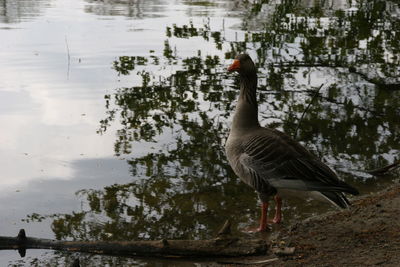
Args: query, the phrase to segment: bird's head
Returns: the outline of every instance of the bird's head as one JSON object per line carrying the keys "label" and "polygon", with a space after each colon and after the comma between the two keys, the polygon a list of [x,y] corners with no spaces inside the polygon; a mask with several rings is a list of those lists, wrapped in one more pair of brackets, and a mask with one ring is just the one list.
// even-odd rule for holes
{"label": "bird's head", "polygon": [[256,69],[255,65],[252,60],[248,54],[239,54],[234,60],[232,64],[226,69],[230,72],[237,71],[240,75],[244,75],[247,76],[251,74],[255,74],[256,73]]}

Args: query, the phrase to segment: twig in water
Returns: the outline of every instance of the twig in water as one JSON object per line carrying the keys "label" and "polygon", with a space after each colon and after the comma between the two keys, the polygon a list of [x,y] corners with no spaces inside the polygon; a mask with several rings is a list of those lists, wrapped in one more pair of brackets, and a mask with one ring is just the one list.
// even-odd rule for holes
{"label": "twig in water", "polygon": [[304,117],[304,116],[307,112],[314,100],[317,96],[318,96],[319,92],[323,86],[325,84],[321,84],[319,88],[316,91],[311,99],[310,103],[308,104],[301,117],[298,123],[294,133],[293,136],[293,137],[295,140],[297,136],[297,132]]}
{"label": "twig in water", "polygon": [[219,264],[225,264],[232,265],[230,264],[237,265],[253,265],[266,264],[274,262],[279,260],[279,258],[273,258],[264,260],[256,261],[223,261],[216,262]]}
{"label": "twig in water", "polygon": [[65,40],[67,52],[68,65],[67,74],[67,78],[69,78],[70,66],[70,54],[69,47],[68,43],[67,36],[65,36]]}
{"label": "twig in water", "polygon": [[222,227],[219,231],[217,235],[217,236],[221,237],[220,236],[230,235],[231,233],[231,223],[229,219],[227,219]]}
{"label": "twig in water", "polygon": [[400,160],[398,160],[393,163],[388,165],[381,168],[376,169],[368,171],[366,172],[372,175],[378,176],[383,175],[390,171],[392,171],[400,167]]}

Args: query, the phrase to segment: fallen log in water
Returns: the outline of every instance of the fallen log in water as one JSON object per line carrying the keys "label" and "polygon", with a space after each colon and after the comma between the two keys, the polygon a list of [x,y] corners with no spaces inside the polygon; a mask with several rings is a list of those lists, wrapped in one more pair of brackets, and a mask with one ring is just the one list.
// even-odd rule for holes
{"label": "fallen log in water", "polygon": [[24,229],[21,229],[17,237],[8,237],[0,236],[0,250],[9,249],[16,249],[20,252],[21,256],[25,256],[25,250],[30,248],[41,249],[49,249],[66,251],[125,256],[140,256],[163,257],[173,256],[184,257],[228,257],[258,255],[265,255],[267,251],[267,244],[265,240],[259,239],[244,239],[225,237],[222,235],[214,239],[204,240],[167,240],[165,239],[157,241],[63,241],[30,237],[26,237]]}

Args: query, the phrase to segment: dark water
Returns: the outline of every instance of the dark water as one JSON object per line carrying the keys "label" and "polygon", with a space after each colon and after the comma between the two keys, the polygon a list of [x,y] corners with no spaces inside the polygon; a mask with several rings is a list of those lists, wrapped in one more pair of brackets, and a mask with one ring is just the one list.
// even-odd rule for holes
{"label": "dark water", "polygon": [[[256,224],[259,214],[256,194],[236,178],[226,161],[224,146],[238,93],[238,78],[225,70],[235,55],[246,52],[252,56],[259,70],[259,107],[261,124],[277,128],[291,135],[338,172],[340,177],[367,194],[397,181],[399,171],[377,178],[364,171],[390,164],[399,158],[400,102],[400,6],[394,1],[223,1],[80,1],[54,0],[26,1],[0,1],[0,68],[4,77],[0,82],[0,119],[3,126],[0,157],[4,164],[0,211],[5,215],[0,221],[1,235],[16,235],[19,228],[25,228],[28,235],[73,240],[126,240],[167,238],[182,239],[211,238],[227,218],[231,218],[236,231]],[[86,266],[155,265],[186,266],[190,263],[143,260],[37,251],[29,251],[26,258],[19,258],[15,251],[0,251],[1,265],[22,266],[66,265],[79,256]],[[329,210],[330,206],[308,201],[286,200],[284,211],[284,225]]]}

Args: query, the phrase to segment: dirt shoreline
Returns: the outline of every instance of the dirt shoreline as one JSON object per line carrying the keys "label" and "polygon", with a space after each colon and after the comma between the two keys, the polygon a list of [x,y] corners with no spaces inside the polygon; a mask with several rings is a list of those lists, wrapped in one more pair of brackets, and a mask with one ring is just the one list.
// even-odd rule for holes
{"label": "dirt shoreline", "polygon": [[281,231],[275,239],[275,244],[280,246],[295,247],[295,253],[289,256],[279,257],[279,260],[264,266],[376,266],[400,266],[400,185],[397,184],[381,191],[354,200],[351,209],[327,213],[321,216],[308,219]]}
{"label": "dirt shoreline", "polygon": [[[273,230],[270,237],[271,247],[266,256],[236,259],[231,262],[219,262],[218,266],[283,266],[287,267],[300,266],[336,266],[393,266],[400,267],[400,183],[377,192],[353,199],[351,209],[330,212],[304,220],[294,225],[286,226],[281,226]],[[295,248],[295,252],[288,255],[275,255],[274,249]],[[272,260],[267,263],[260,263],[268,260]]]}

